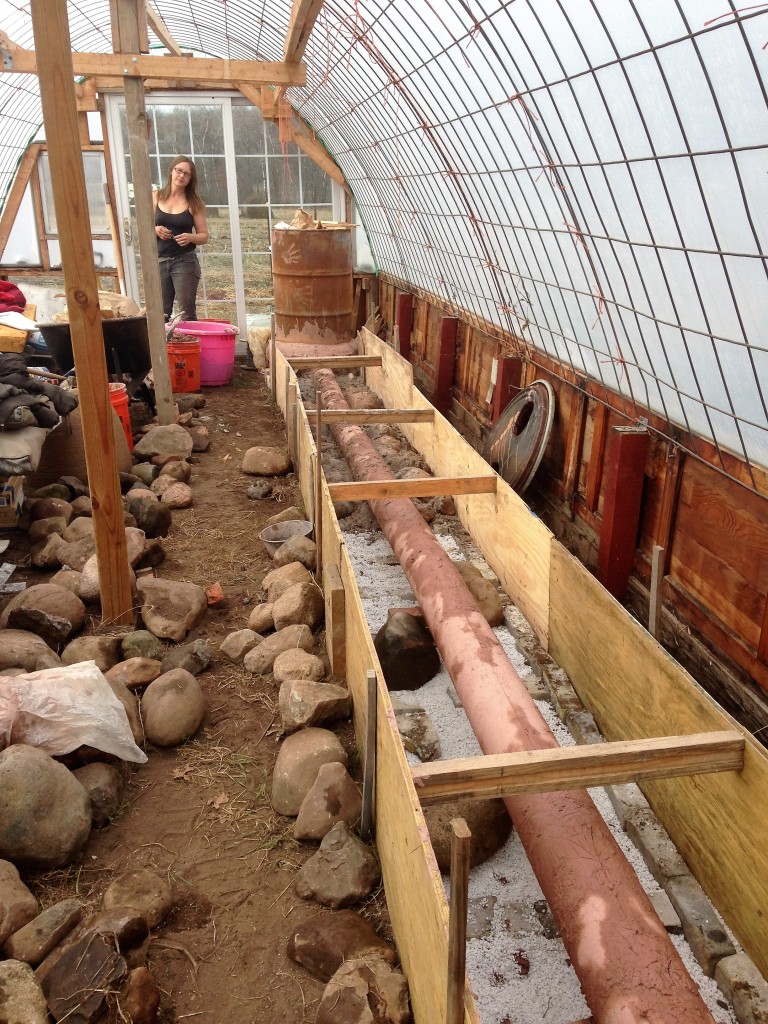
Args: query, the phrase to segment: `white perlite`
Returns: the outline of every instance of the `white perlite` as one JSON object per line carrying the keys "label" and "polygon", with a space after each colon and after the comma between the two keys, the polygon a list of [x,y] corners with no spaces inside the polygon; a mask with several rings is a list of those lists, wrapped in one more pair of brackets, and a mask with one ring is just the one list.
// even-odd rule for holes
{"label": "white perlite", "polygon": [[[491,934],[486,937],[467,941],[467,969],[482,1024],[569,1024],[590,1014],[560,938],[545,938],[533,905],[544,898],[514,830],[504,847],[489,860],[471,871],[469,899],[496,898]],[[387,619],[387,608],[417,603],[401,567],[395,561],[390,545],[381,534],[348,533],[345,541],[354,569],[368,623],[373,635]],[[444,670],[418,690],[396,695],[406,702],[417,701],[428,713],[438,734],[444,758],[472,756],[482,753],[463,709],[455,707],[449,695],[450,678]],[[641,857],[624,832],[603,789],[589,792],[648,895],[660,891]],[[671,937],[717,1024],[737,1024],[714,981],[705,977],[682,936]],[[505,626],[493,630],[518,673],[525,681],[532,673]],[[575,742],[547,702],[535,702],[561,746],[572,746]],[[462,549],[452,536],[443,534],[436,537],[452,559],[463,558]],[[417,764],[417,759],[409,753],[408,761]]]}

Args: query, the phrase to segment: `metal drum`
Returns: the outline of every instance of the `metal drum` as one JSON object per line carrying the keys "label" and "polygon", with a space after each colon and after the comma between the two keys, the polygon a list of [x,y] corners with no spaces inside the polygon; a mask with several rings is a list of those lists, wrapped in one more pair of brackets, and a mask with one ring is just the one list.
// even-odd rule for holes
{"label": "metal drum", "polygon": [[290,339],[309,344],[333,344],[350,340],[353,335],[353,291],[351,227],[308,229],[275,228],[272,232],[272,265],[276,332],[278,339]]}

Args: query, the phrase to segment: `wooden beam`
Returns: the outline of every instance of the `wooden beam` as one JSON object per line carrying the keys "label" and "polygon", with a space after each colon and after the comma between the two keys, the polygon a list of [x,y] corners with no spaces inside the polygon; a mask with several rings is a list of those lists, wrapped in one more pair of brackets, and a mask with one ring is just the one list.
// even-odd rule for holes
{"label": "wooden beam", "polygon": [[[223,59],[186,55],[180,57],[142,54],[137,49],[120,53],[72,53],[73,76],[95,76],[98,80],[107,78],[123,81],[127,78],[145,78],[203,80],[233,87],[240,82],[261,85],[305,86],[306,82],[306,67],[302,64],[276,62]],[[13,46],[10,50],[9,66],[0,67],[0,73],[39,74],[36,51]]]}
{"label": "wooden beam", "polygon": [[170,53],[176,56],[182,56],[182,50],[180,46],[176,41],[163,20],[150,4],[146,2],[146,16],[149,27],[154,34]]}
{"label": "wooden beam", "polygon": [[310,36],[323,5],[323,0],[294,0],[284,47],[284,58],[286,62],[298,61],[302,59]]}
{"label": "wooden beam", "polygon": [[454,375],[458,329],[458,318],[445,316],[440,322],[439,349],[436,370],[434,391],[432,403],[436,409],[446,416],[450,406],[450,396]]}
{"label": "wooden beam", "polygon": [[407,292],[397,294],[397,302],[396,325],[398,332],[398,343],[396,347],[400,355],[410,363],[411,349],[411,338],[413,318],[413,295]]}
{"label": "wooden beam", "polygon": [[[150,350],[158,421],[162,425],[174,424],[176,417],[172,396],[159,269],[152,197],[152,184],[148,150],[147,119],[143,80],[139,78],[126,77],[124,84],[126,118],[134,192],[135,210]],[[132,48],[138,47],[139,31],[136,0],[116,0],[119,38],[125,46]]]}
{"label": "wooden beam", "polygon": [[594,744],[583,746],[534,750],[432,762],[411,766],[411,773],[422,805],[446,802],[456,799],[479,799],[585,788],[724,771],[742,771],[744,758],[745,737],[735,729],[718,732]]}
{"label": "wooden beam", "polygon": [[327,485],[332,501],[362,501],[452,495],[496,493],[498,477],[494,474],[474,477],[434,477],[418,479],[338,482]]}
{"label": "wooden beam", "polygon": [[12,186],[5,203],[0,220],[0,257],[3,255],[23,197],[42,147],[39,143],[32,143],[27,148],[20,160]]}
{"label": "wooden beam", "polygon": [[659,639],[659,630],[662,607],[661,590],[664,574],[665,552],[664,548],[658,545],[654,545],[652,553],[652,569],[649,596],[649,632],[655,638]]}
{"label": "wooden beam", "polygon": [[598,556],[598,579],[617,600],[623,599],[634,562],[643,493],[644,473],[650,437],[647,427],[617,426],[611,429],[605,457],[602,519]]}
{"label": "wooden beam", "polygon": [[325,601],[325,624],[326,646],[333,676],[346,680],[346,649],[345,594],[343,582],[338,567],[333,564],[327,564],[324,571],[323,590]]}
{"label": "wooden beam", "polygon": [[35,45],[46,73],[40,80],[40,94],[48,149],[73,352],[78,384],[88,482],[93,505],[93,519],[103,618],[111,623],[133,624],[134,616],[120,486],[112,431],[113,413],[109,397],[107,369],[89,220],[84,171],[77,130],[77,113],[71,61],[71,49],[66,0],[31,0],[31,12]]}
{"label": "wooden beam", "polygon": [[339,369],[350,369],[373,366],[378,367],[382,365],[381,357],[372,355],[356,355],[351,356],[301,357],[289,357],[288,362],[295,371],[326,368],[334,370]]}
{"label": "wooden beam", "polygon": [[451,842],[450,890],[446,1024],[464,1024],[464,1005],[466,978],[466,952],[469,880],[471,853],[471,832],[464,818],[456,818],[451,821]]}
{"label": "wooden beam", "polygon": [[[434,422],[434,410],[423,408],[411,408],[407,409],[367,409],[323,410],[323,423],[368,424],[385,422],[394,423]],[[314,410],[310,407],[305,407],[308,414]]]}
{"label": "wooden beam", "polygon": [[583,449],[586,419],[587,401],[585,392],[580,390],[576,394],[576,405],[568,423],[563,483],[564,499],[567,504],[569,514],[573,515],[573,505],[578,491],[579,477]]}
{"label": "wooden beam", "polygon": [[605,448],[605,440],[609,410],[605,405],[598,403],[595,407],[585,490],[585,503],[587,510],[591,513],[596,513],[599,503]]}
{"label": "wooden beam", "polygon": [[92,77],[75,84],[75,90],[78,112],[94,112],[98,111],[96,83]]}

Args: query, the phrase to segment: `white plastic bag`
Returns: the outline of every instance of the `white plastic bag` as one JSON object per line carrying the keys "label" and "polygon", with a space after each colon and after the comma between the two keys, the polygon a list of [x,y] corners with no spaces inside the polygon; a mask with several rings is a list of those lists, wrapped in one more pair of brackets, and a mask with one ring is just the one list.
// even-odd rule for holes
{"label": "white plastic bag", "polygon": [[10,743],[24,743],[38,747],[51,755],[66,754],[82,745],[91,746],[129,762],[145,763],[148,756],[135,744],[125,709],[94,662],[88,661],[69,666],[62,666],[14,677],[0,677],[0,749]]}

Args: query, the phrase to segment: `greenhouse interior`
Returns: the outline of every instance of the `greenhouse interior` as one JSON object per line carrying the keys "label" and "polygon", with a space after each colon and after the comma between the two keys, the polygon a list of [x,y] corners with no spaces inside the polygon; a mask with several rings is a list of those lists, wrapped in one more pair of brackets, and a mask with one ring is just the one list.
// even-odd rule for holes
{"label": "greenhouse interior", "polygon": [[768,5],[711,0],[0,0],[0,1020],[13,1024],[172,1024],[186,1020],[310,1024],[762,1024],[768,1012],[768,668]]}

